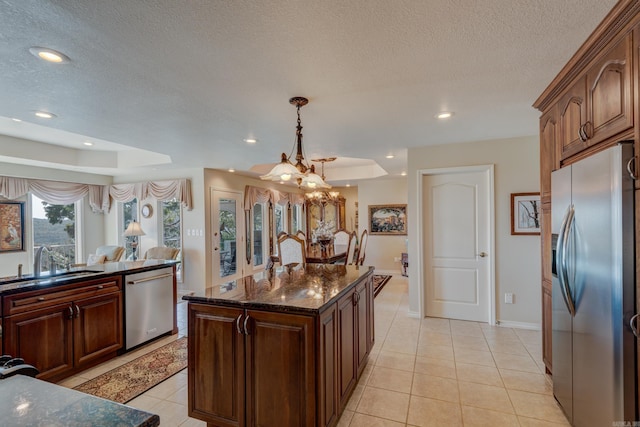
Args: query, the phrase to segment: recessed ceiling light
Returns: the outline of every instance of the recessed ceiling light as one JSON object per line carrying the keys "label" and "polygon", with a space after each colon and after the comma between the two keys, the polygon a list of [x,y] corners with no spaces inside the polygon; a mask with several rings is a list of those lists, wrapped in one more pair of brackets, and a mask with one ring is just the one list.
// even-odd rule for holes
{"label": "recessed ceiling light", "polygon": [[350,187],[351,185],[350,184],[346,184],[346,187]]}
{"label": "recessed ceiling light", "polygon": [[83,142],[83,145],[88,146],[92,146],[94,145],[93,142],[87,141]]}
{"label": "recessed ceiling light", "polygon": [[253,144],[257,143],[258,140],[254,138],[244,138],[246,139],[242,140],[248,144]]}
{"label": "recessed ceiling light", "polygon": [[22,122],[22,120],[17,118],[13,118],[11,119],[15,122]]}
{"label": "recessed ceiling light", "polygon": [[49,112],[41,111],[36,111],[35,114],[38,117],[48,119],[54,118],[57,116],[54,114]]}
{"label": "recessed ceiling light", "polygon": [[405,171],[401,172],[400,176],[401,175],[402,176],[406,176],[407,174]]}
{"label": "recessed ceiling light", "polygon": [[62,53],[49,48],[37,47],[31,47],[29,50],[33,55],[39,58],[48,62],[60,64],[63,63],[68,63],[70,60],[70,58]]}
{"label": "recessed ceiling light", "polygon": [[385,156],[387,157],[385,158],[389,159],[393,159],[395,156],[392,154],[390,154]]}
{"label": "recessed ceiling light", "polygon": [[452,112],[442,112],[438,114],[435,117],[439,119],[447,119],[453,116],[455,114]]}
{"label": "recessed ceiling light", "polygon": [[234,168],[230,168],[229,167],[228,172],[234,173],[235,171],[235,169]]}

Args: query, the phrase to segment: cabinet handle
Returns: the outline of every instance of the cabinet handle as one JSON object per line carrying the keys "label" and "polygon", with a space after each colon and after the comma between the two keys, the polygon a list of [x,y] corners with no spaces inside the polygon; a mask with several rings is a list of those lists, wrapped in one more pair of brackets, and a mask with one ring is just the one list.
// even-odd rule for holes
{"label": "cabinet handle", "polygon": [[629,323],[631,328],[634,335],[634,336],[638,337],[638,330],[635,324],[636,319],[640,316],[640,314],[636,314],[631,318]]}
{"label": "cabinet handle", "polygon": [[45,297],[40,297],[39,296],[38,301],[45,301]]}
{"label": "cabinet handle", "polygon": [[236,329],[239,335],[243,333],[240,328],[240,321],[242,317],[242,314],[240,314],[236,319],[235,324],[236,322]]}
{"label": "cabinet handle", "polygon": [[74,304],[76,311],[76,316],[74,317],[78,318],[80,314],[80,310],[78,305],[77,307],[77,304]]}
{"label": "cabinet handle", "polygon": [[582,142],[586,142],[587,140],[586,131],[585,133],[584,127],[585,129],[585,124],[584,124],[580,126],[579,131],[579,137]]}
{"label": "cabinet handle", "polygon": [[102,289],[105,287],[103,285],[99,285],[98,284],[97,289]]}
{"label": "cabinet handle", "polygon": [[69,313],[69,317],[67,318],[72,319],[73,317],[73,310],[71,306],[72,305],[68,306]]}
{"label": "cabinet handle", "polygon": [[245,318],[243,325],[244,329],[244,334],[246,335],[250,335],[249,331],[247,327],[247,323],[250,317],[248,314]]}
{"label": "cabinet handle", "polygon": [[635,171],[635,156],[634,156],[628,161],[627,166],[627,171],[632,179],[634,180],[638,180],[638,177],[637,177],[632,169],[632,162],[633,164],[633,168]]}

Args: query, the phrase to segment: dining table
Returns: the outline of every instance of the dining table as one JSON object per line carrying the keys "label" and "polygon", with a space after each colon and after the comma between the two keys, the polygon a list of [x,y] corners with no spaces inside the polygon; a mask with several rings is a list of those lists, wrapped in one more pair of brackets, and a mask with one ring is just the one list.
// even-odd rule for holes
{"label": "dining table", "polygon": [[[319,243],[309,243],[305,249],[305,258],[307,263],[315,263],[332,264],[345,259],[347,255],[348,245],[337,245],[331,244],[324,246]],[[272,263],[279,263],[280,261],[279,256],[274,254],[270,256]]]}

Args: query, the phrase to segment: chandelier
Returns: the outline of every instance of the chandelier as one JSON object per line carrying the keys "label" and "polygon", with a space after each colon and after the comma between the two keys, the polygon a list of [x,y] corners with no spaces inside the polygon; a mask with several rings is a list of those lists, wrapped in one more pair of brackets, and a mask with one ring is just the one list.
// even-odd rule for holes
{"label": "chandelier", "polygon": [[[325,203],[330,202],[334,202],[339,199],[340,193],[336,191],[317,191],[305,193],[305,198],[310,201],[314,202]],[[328,158],[312,159],[311,162],[319,162],[322,164],[321,171],[321,177],[323,181],[325,179],[324,170],[324,164],[327,162],[331,162],[336,160],[336,157],[330,157]]]}
{"label": "chandelier", "polygon": [[[280,181],[290,181],[292,178],[296,180],[299,187],[311,189],[322,188],[332,188],[324,180],[324,179],[315,173],[315,167],[305,162],[302,146],[302,129],[300,115],[300,108],[308,103],[308,99],[303,97],[293,97],[288,102],[296,107],[297,111],[297,116],[296,139],[291,153],[288,157],[285,152],[281,154],[281,162],[274,167],[268,174],[260,176],[261,180]],[[293,148],[296,148],[295,165],[290,160],[293,154]]]}

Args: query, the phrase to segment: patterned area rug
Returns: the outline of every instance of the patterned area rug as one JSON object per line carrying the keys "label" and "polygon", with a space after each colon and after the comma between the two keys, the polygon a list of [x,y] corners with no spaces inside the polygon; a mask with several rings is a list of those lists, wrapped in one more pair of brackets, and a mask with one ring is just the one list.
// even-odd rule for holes
{"label": "patterned area rug", "polygon": [[390,279],[393,276],[389,275],[375,275],[373,276],[374,286],[374,297],[377,296],[384,286]]}
{"label": "patterned area rug", "polygon": [[120,403],[126,403],[141,394],[185,368],[187,364],[187,338],[183,337],[149,353],[77,386],[73,389]]}

